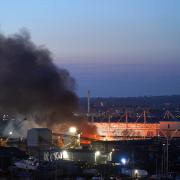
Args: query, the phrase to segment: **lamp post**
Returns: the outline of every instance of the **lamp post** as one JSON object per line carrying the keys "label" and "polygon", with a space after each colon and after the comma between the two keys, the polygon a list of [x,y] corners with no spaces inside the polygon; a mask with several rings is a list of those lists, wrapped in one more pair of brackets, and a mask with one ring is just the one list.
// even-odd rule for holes
{"label": "lamp post", "polygon": [[166,166],[166,174],[168,179],[168,174],[169,168],[168,170],[169,166],[169,138],[167,135],[166,141],[167,139],[166,146],[166,154],[167,152],[166,157],[167,158],[166,161],[167,159]]}
{"label": "lamp post", "polygon": [[162,131],[163,134],[166,139],[166,145],[165,150],[166,148],[166,155],[165,153],[166,157],[166,160],[165,158],[164,162],[166,165],[164,168],[164,169],[166,176],[167,177],[168,177],[169,167],[169,142],[174,136],[178,130],[179,129],[175,129],[173,133],[172,134],[169,128],[169,124],[168,123],[168,127],[166,131],[167,132],[164,132]]}
{"label": "lamp post", "polygon": [[97,161],[97,157],[100,156],[101,152],[100,151],[96,151],[95,154],[95,164]]}

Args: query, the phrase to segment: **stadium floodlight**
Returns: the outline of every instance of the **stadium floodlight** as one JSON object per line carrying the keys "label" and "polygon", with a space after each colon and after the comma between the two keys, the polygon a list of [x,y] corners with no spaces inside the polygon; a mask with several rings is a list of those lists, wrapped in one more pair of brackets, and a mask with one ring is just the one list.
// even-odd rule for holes
{"label": "stadium floodlight", "polygon": [[77,132],[77,128],[72,126],[72,127],[69,128],[69,132],[75,134]]}

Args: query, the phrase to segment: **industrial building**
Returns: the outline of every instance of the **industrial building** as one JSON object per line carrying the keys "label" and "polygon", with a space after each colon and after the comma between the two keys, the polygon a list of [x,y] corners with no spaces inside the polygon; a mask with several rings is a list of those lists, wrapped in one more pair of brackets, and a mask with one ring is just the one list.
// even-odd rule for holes
{"label": "industrial building", "polygon": [[163,137],[168,132],[170,136],[176,137],[180,137],[180,122],[178,121],[161,121],[157,123],[150,123],[126,122],[99,122],[91,123],[97,127],[97,131],[102,141],[103,140],[107,140],[109,141],[114,140],[133,139],[140,139],[156,137],[161,136]]}

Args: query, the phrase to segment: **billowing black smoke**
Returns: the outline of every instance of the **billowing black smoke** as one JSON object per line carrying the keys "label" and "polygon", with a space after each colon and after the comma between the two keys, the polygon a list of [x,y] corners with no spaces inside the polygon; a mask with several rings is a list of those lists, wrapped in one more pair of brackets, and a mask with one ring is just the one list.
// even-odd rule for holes
{"label": "billowing black smoke", "polygon": [[70,119],[72,120],[72,113],[76,108],[78,103],[78,99],[75,93],[74,94],[75,83],[74,79],[70,76],[69,72],[63,69],[59,69],[52,61],[51,53],[46,49],[42,47],[37,46],[32,42],[28,33],[26,32],[21,32],[21,33],[9,36],[0,35],[0,107],[2,111],[5,111],[15,115],[18,114],[22,115],[25,117],[33,115],[33,117],[39,124],[44,123],[47,125],[51,125],[56,123]]}

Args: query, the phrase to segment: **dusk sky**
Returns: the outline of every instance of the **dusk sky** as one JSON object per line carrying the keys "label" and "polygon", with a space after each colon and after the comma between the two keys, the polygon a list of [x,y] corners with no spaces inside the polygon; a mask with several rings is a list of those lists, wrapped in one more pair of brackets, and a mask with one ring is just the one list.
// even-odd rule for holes
{"label": "dusk sky", "polygon": [[68,69],[77,82],[77,92],[79,96],[86,96],[87,90],[91,91],[92,96],[126,96],[165,95],[180,94],[180,0],[52,0],[44,0],[40,1],[34,0],[27,1],[23,0],[3,0],[0,4],[0,32],[7,35],[17,32],[22,28],[26,28],[30,32],[32,39],[37,45],[44,45],[51,51],[54,58],[54,62],[60,67]]}

